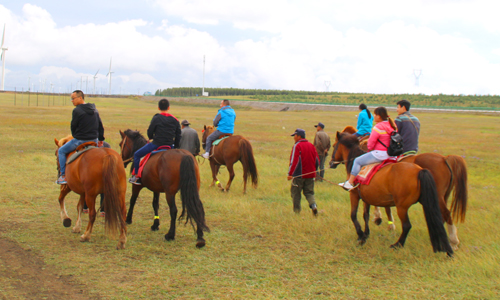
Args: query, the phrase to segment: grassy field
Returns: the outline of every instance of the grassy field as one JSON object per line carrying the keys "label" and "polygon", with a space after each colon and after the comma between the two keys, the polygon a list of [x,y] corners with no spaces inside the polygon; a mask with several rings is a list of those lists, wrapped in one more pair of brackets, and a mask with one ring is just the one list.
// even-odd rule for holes
{"label": "grassy field", "polygon": [[[500,297],[500,230],[497,225],[500,218],[500,203],[498,199],[500,180],[500,122],[497,116],[425,113],[418,114],[422,127],[420,143],[421,152],[463,155],[468,163],[469,187],[469,203],[466,222],[457,226],[461,244],[453,259],[432,252],[421,205],[417,204],[410,209],[410,218],[413,226],[404,249],[393,251],[388,247],[398,239],[401,227],[398,219],[396,232],[389,232],[385,226],[371,225],[371,236],[363,247],[357,245],[355,232],[349,216],[350,206],[347,192],[326,182],[316,184],[316,198],[320,214],[314,219],[303,198],[303,211],[298,215],[293,212],[286,172],[293,139],[290,135],[297,127],[305,129],[310,140],[314,137],[314,124],[322,121],[331,137],[345,126],[357,124],[353,112],[270,112],[237,108],[236,132],[248,138],[252,143],[260,176],[259,186],[243,195],[241,164],[237,165],[232,190],[227,194],[208,187],[211,181],[209,163],[200,166],[202,183],[200,192],[211,232],[206,235],[207,245],[204,249],[195,249],[195,234],[190,226],[178,226],[176,240],[170,243],[164,240],[169,220],[168,207],[163,197],[160,203],[160,232],[151,232],[149,228],[153,221],[152,193],[143,189],[136,206],[133,224],[128,226],[128,242],[124,251],[115,251],[116,240],[105,236],[102,217],[97,219],[91,243],[79,243],[79,236],[62,226],[57,198],[55,145],[53,139],[68,135],[72,108],[67,97],[66,106],[23,107],[13,106],[9,95],[0,94],[0,163],[3,176],[0,180],[0,238],[14,242],[25,251],[43,259],[44,268],[59,278],[67,278],[90,298],[117,299],[277,299],[375,299],[492,299]],[[145,132],[151,118],[157,111],[156,104],[130,99],[98,99],[86,99],[97,104],[105,127],[106,140],[117,150],[120,139],[118,131],[130,128]],[[218,107],[173,106],[170,112],[180,119],[188,119],[200,133],[204,124],[210,124]],[[27,291],[16,288],[22,284],[22,277],[1,276],[7,272],[8,261],[0,260],[0,299],[31,299]],[[327,171],[324,177],[333,182],[345,181],[345,167]],[[67,198],[68,213],[75,222],[77,196],[71,193]],[[220,177],[224,184],[229,176],[223,168]]]}

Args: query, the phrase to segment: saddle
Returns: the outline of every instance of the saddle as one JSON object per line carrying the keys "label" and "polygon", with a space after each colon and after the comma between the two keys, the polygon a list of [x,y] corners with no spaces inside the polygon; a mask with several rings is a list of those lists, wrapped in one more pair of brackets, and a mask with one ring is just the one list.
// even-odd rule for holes
{"label": "saddle", "polygon": [[219,136],[217,140],[215,140],[212,144],[212,146],[216,146],[223,140],[233,135],[229,133],[225,133],[227,134],[223,134]]}
{"label": "saddle", "polygon": [[150,153],[149,153],[146,155],[141,159],[138,171],[138,174],[134,174],[134,172],[131,173],[134,175],[136,175],[136,177],[141,178],[142,176],[143,170],[146,164],[152,155],[153,155],[160,152],[166,151],[171,149],[171,147],[167,145],[163,145],[165,146],[161,146],[155,150]]}
{"label": "saddle", "polygon": [[67,165],[73,162],[74,161],[81,155],[85,152],[92,149],[97,148],[97,144],[94,142],[87,142],[77,146],[76,151],[76,152],[71,155],[67,160],[66,165]]}
{"label": "saddle", "polygon": [[358,183],[364,185],[369,185],[370,182],[374,175],[382,168],[391,164],[398,162],[399,161],[395,158],[391,157],[387,159],[380,163],[376,163],[367,165],[362,167],[360,171],[356,177],[354,183]]}

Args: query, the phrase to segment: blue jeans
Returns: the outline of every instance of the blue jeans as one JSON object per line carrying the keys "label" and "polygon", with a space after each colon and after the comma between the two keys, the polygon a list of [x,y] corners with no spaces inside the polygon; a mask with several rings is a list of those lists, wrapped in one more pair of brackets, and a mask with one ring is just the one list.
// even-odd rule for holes
{"label": "blue jeans", "polygon": [[363,166],[374,163],[382,162],[382,160],[380,160],[373,156],[372,152],[368,152],[358,157],[354,160],[351,172],[351,175],[356,176],[357,176],[362,166]]}
{"label": "blue jeans", "polygon": [[134,153],[134,158],[133,162],[134,168],[134,174],[137,175],[138,173],[140,162],[141,158],[155,150],[160,146],[158,146],[152,143],[147,143],[146,145],[139,149]]}
{"label": "blue jeans", "polygon": [[97,138],[93,140],[83,140],[73,139],[68,142],[60,148],[59,147],[58,154],[59,161],[60,167],[60,176],[65,175],[66,164],[67,158],[66,159],[67,154],[68,154],[73,151],[80,145],[87,142],[98,142]]}
{"label": "blue jeans", "polygon": [[224,134],[226,134],[218,130],[216,130],[208,136],[206,142],[205,148],[205,152],[211,153],[210,152],[210,150],[213,142],[218,139],[219,136]]}

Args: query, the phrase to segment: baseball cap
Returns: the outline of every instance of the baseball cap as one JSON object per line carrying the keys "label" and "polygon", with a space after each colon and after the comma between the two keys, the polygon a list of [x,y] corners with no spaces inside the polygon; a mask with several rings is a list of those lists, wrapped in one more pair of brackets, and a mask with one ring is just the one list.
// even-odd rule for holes
{"label": "baseball cap", "polygon": [[305,131],[303,129],[297,128],[293,134],[291,136],[299,135],[300,136],[303,138],[305,138]]}
{"label": "baseball cap", "polygon": [[319,126],[324,129],[325,127],[323,123],[319,122],[318,124],[313,127],[318,127]]}

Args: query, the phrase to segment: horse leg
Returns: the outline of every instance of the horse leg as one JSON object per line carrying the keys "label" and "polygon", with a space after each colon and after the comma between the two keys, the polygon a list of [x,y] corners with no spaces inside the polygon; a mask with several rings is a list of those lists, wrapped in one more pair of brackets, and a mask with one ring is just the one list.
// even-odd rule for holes
{"label": "horse leg", "polygon": [[175,238],[176,223],[177,215],[178,211],[175,202],[175,193],[174,195],[170,195],[166,193],[166,197],[169,208],[171,220],[170,228],[168,232],[165,236],[165,239],[168,241],[174,240]]}
{"label": "horse leg", "polygon": [[380,212],[380,208],[376,206],[374,208],[374,216],[373,220],[376,225],[380,225],[382,222],[381,214]]}
{"label": "horse leg", "polygon": [[219,171],[220,165],[217,165],[214,161],[210,160],[210,164],[212,173],[212,177],[213,181],[212,182],[209,186],[210,187],[212,187],[216,185],[220,188],[222,188],[222,186],[217,178],[217,175]]}
{"label": "horse leg", "polygon": [[79,201],[77,205],[77,219],[75,225],[72,230],[73,233],[80,233],[82,220],[81,222],[81,217],[83,210],[83,205],[85,201],[85,194],[81,195]]}
{"label": "horse leg", "polygon": [[451,216],[451,214],[446,205],[446,203],[443,197],[440,197],[439,202],[440,208],[442,215],[443,219],[447,225],[450,244],[453,250],[458,250],[458,246],[460,242],[458,238],[456,226],[453,223],[453,219]]}
{"label": "horse leg", "polygon": [[155,192],[154,193],[152,205],[154,210],[155,217],[154,218],[154,222],[151,228],[152,231],[156,231],[159,230],[159,224],[160,226],[159,217],[159,193]]}
{"label": "horse leg", "polygon": [[397,248],[404,247],[405,241],[410,230],[412,226],[409,219],[408,214],[408,208],[404,207],[397,207],[397,212],[402,224],[402,233],[400,237],[396,243],[390,246],[392,248]]}
{"label": "horse leg", "polygon": [[85,242],[90,241],[92,231],[94,223],[96,218],[96,214],[95,203],[96,195],[92,195],[86,194],[85,199],[86,202],[89,209],[89,221],[86,230],[82,236],[81,235],[80,240],[81,242]]}
{"label": "horse leg", "polygon": [[394,219],[392,214],[391,207],[385,207],[386,214],[388,219],[388,229],[389,231],[393,231],[397,228],[396,227],[394,223]]}
{"label": "horse leg", "polygon": [[358,242],[361,246],[362,245],[366,242],[366,238],[367,238],[364,233],[361,229],[361,227],[357,219],[357,212],[359,204],[359,196],[351,191],[350,195],[351,205],[351,219],[354,225],[356,231],[358,235]]}
{"label": "horse leg", "polygon": [[132,224],[132,219],[134,207],[139,194],[143,186],[141,185],[132,185],[132,195],[130,200],[129,209],[127,214],[126,223],[128,224]]}
{"label": "horse leg", "polygon": [[365,222],[365,229],[364,234],[366,238],[368,238],[370,233],[369,226],[369,219],[370,213],[369,215],[370,209],[370,204],[364,202],[364,207],[363,218]]}
{"label": "horse leg", "polygon": [[63,221],[63,226],[66,227],[70,227],[71,225],[71,220],[67,214],[67,212],[65,206],[65,200],[64,202],[66,195],[72,190],[66,185],[61,185],[59,199],[61,220]]}
{"label": "horse leg", "polygon": [[226,166],[230,176],[225,188],[226,189],[222,190],[228,192],[235,175],[234,168],[234,164],[232,163],[227,163]]}

